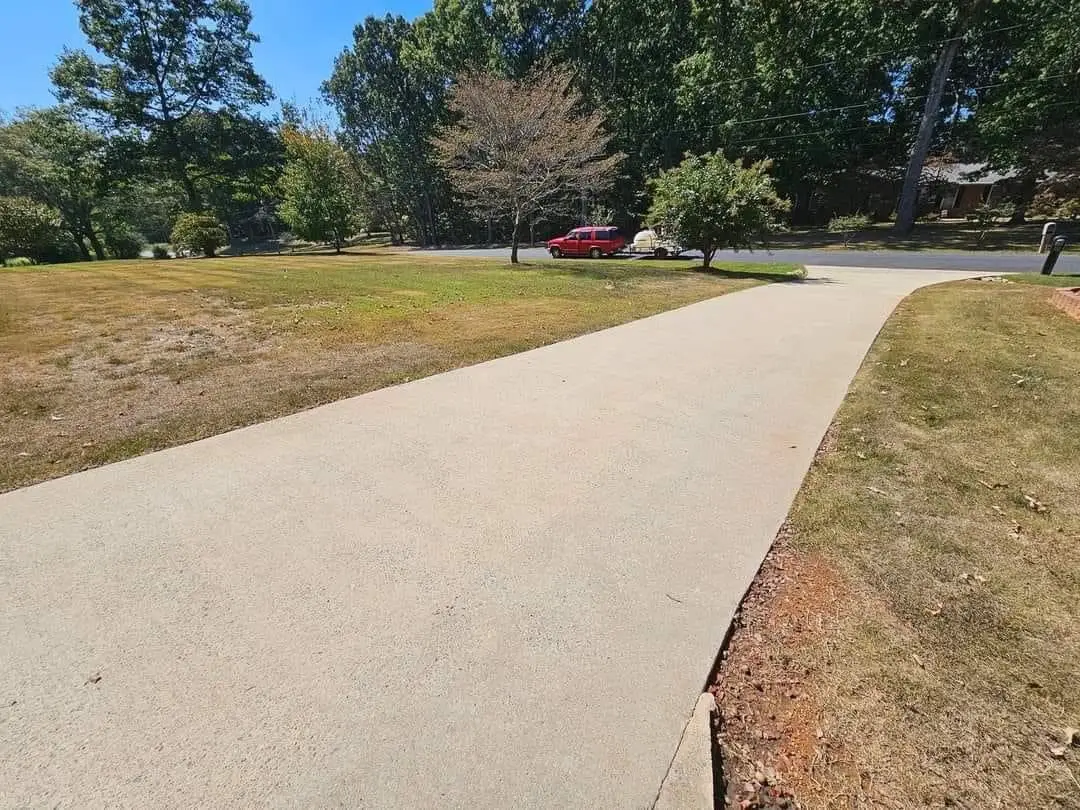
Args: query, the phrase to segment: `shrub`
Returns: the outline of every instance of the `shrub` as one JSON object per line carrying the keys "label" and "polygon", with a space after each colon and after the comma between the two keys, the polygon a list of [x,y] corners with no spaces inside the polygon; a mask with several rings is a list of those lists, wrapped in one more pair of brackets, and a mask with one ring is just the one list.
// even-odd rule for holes
{"label": "shrub", "polygon": [[976,223],[979,229],[978,241],[981,243],[987,232],[994,224],[998,218],[1006,218],[1010,216],[1012,212],[1012,208],[1003,205],[997,206],[988,205],[984,203],[966,215],[968,221]]}
{"label": "shrub", "polygon": [[0,197],[0,261],[8,256],[26,256],[33,260],[40,260],[56,242],[59,235],[59,214],[51,208],[26,197]]}
{"label": "shrub", "polygon": [[707,269],[717,249],[751,247],[755,239],[763,238],[775,227],[780,214],[790,209],[790,203],[777,195],[773,179],[767,173],[771,163],[760,161],[744,168],[741,162],[727,160],[720,152],[687,158],[678,166],[652,180],[653,203],[646,220],[660,228],[665,235],[687,248],[701,249]]}
{"label": "shrub", "polygon": [[177,219],[170,236],[171,243],[180,251],[187,253],[201,253],[207,257],[213,257],[217,248],[228,243],[228,235],[216,217],[209,213],[184,213]]}
{"label": "shrub", "polygon": [[828,231],[832,233],[838,233],[842,235],[844,246],[848,247],[851,238],[859,231],[869,227],[871,224],[871,220],[867,215],[861,214],[850,215],[833,217],[828,224]]}
{"label": "shrub", "polygon": [[152,256],[155,259],[167,259],[171,258],[170,246],[167,244],[160,243],[154,244],[151,248]]}
{"label": "shrub", "polygon": [[127,229],[108,233],[104,236],[106,249],[111,258],[118,259],[135,259],[140,257],[145,243],[144,238],[139,234]]}
{"label": "shrub", "polygon": [[17,267],[30,266],[35,264],[34,260],[25,256],[17,256],[5,260],[3,264],[6,267]]}

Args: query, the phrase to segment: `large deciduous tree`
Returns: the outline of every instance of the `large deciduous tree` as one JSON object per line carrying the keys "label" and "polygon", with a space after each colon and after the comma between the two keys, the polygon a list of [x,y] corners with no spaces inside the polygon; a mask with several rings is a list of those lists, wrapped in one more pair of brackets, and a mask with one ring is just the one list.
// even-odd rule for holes
{"label": "large deciduous tree", "polygon": [[339,253],[347,238],[353,234],[358,224],[360,197],[358,180],[355,168],[347,154],[323,126],[303,128],[287,124],[282,133],[286,154],[286,166],[281,180],[282,202],[280,214],[298,236],[313,241],[331,243]]}
{"label": "large deciduous tree", "polygon": [[97,55],[66,49],[51,74],[60,99],[99,116],[103,122],[122,131],[137,133],[145,142],[148,154],[184,191],[187,209],[197,211],[204,207],[204,193],[193,174],[207,162],[199,144],[194,145],[184,132],[193,116],[239,115],[254,105],[264,104],[272,97],[268,85],[253,69],[251,47],[258,39],[249,29],[252,14],[244,0],[77,0],[80,26]]}
{"label": "large deciduous tree", "polygon": [[73,241],[85,259],[90,257],[86,242],[91,246],[97,259],[106,259],[101,231],[109,194],[117,180],[110,172],[107,139],[99,133],[87,129],[74,118],[69,109],[57,107],[45,109],[25,111],[9,124],[0,128],[0,187],[2,193],[25,195],[59,212],[61,228]]}
{"label": "large deciduous tree", "polygon": [[744,168],[739,161],[728,161],[721,153],[711,153],[701,156],[689,156],[677,167],[663,173],[652,181],[653,203],[649,213],[650,224],[661,229],[664,236],[687,247],[702,250],[705,268],[709,267],[716,251],[723,248],[748,248],[763,240],[782,214],[790,208],[789,203],[778,196],[773,179],[768,174],[769,162],[763,160]]}
{"label": "large deciduous tree", "polygon": [[517,263],[521,226],[532,216],[558,200],[610,187],[622,156],[608,154],[609,135],[605,131],[601,113],[581,111],[581,94],[572,88],[572,77],[566,69],[535,73],[522,80],[512,80],[484,74],[460,77],[451,93],[449,106],[456,123],[443,129],[434,142],[441,162],[455,187],[482,213],[502,209],[512,222],[511,263]]}
{"label": "large deciduous tree", "polygon": [[438,209],[446,197],[446,186],[436,167],[428,140],[444,112],[444,92],[447,79],[439,74],[430,51],[421,46],[410,23],[398,15],[381,18],[369,17],[354,29],[354,45],[338,56],[332,76],[323,86],[323,93],[340,115],[345,140],[363,164],[365,172],[377,180],[383,192],[383,207],[388,209],[387,225],[396,240],[410,234],[424,244],[437,242],[439,235]]}

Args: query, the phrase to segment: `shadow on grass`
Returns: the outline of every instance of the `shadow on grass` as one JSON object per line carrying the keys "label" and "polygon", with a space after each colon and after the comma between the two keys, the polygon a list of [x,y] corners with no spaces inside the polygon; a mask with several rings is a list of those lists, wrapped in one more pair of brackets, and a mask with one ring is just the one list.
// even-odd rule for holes
{"label": "shadow on grass", "polygon": [[776,272],[744,270],[732,270],[721,267],[706,267],[699,265],[688,269],[692,271],[717,277],[732,279],[743,279],[785,283],[806,281],[806,272],[804,268],[797,272]]}

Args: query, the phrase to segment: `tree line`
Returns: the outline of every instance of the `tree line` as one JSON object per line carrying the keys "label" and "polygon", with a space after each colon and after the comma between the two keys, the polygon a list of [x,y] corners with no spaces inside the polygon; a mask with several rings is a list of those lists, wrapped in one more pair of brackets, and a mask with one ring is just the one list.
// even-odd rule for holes
{"label": "tree line", "polygon": [[[436,0],[433,9],[411,21],[397,15],[366,18],[355,27],[352,44],[329,67],[321,94],[338,116],[335,123],[314,121],[288,105],[271,116],[272,90],[254,68],[251,48],[257,40],[249,7],[236,0],[77,0],[79,22],[91,49],[62,52],[51,73],[58,105],[22,111],[0,124],[0,253],[49,260],[137,256],[147,243],[170,241],[177,227],[191,249],[213,251],[213,242],[275,238],[283,229],[340,247],[357,229],[388,231],[393,240],[425,244],[485,242],[602,220],[630,229],[647,221],[661,174],[691,156],[717,154],[746,167],[766,166],[795,224],[863,210],[880,194],[896,209],[897,229],[908,230],[918,214],[917,190],[926,160],[949,159],[1016,171],[1016,215],[1034,204],[1043,213],[1075,213],[1080,190],[1080,47],[1074,33],[1080,0],[905,0],[893,3],[847,0]],[[512,146],[489,151],[484,134],[465,121],[498,119]],[[502,155],[499,171],[476,176],[477,152]],[[529,157],[515,151],[512,138],[543,131]]]}

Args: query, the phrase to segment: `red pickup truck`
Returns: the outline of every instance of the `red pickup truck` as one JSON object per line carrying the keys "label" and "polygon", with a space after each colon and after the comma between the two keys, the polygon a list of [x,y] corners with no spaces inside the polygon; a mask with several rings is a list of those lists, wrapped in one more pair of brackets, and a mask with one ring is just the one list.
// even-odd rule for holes
{"label": "red pickup truck", "polygon": [[586,256],[593,258],[614,254],[624,248],[626,241],[616,228],[607,226],[593,226],[574,229],[565,236],[553,239],[547,242],[547,248],[553,258],[576,256]]}

